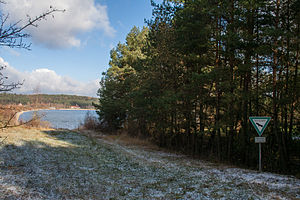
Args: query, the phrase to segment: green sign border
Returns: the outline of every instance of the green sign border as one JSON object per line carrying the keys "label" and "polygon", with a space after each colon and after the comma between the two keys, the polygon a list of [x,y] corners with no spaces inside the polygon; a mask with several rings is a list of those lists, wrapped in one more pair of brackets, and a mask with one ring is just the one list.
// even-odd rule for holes
{"label": "green sign border", "polygon": [[[249,117],[249,119],[256,130],[259,136],[261,136],[267,126],[271,119],[271,117]],[[253,120],[254,120],[256,119],[267,119],[267,121],[264,126],[261,130],[260,132]]]}

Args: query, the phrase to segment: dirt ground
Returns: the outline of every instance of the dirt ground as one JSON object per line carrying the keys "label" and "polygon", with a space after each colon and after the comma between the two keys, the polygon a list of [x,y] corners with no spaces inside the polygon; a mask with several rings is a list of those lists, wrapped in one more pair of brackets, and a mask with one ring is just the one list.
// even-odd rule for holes
{"label": "dirt ground", "polygon": [[162,151],[139,141],[133,141],[126,143],[126,139],[115,136],[106,137],[102,136],[94,137],[87,137],[88,132],[82,133],[63,130],[45,130],[14,128],[0,132],[0,199],[300,199],[300,180],[294,177],[253,171],[226,166],[189,158],[185,156]]}

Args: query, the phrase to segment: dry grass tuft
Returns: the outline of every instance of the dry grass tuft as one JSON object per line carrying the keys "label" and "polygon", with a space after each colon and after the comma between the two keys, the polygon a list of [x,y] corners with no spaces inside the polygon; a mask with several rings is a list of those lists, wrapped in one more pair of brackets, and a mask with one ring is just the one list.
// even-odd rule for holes
{"label": "dry grass tuft", "polygon": [[89,137],[99,139],[103,139],[110,142],[117,143],[121,145],[130,146],[141,147],[145,149],[158,150],[162,150],[161,148],[156,145],[151,141],[149,139],[137,137],[133,137],[126,132],[121,132],[117,134],[104,134],[101,132],[94,131],[90,130],[81,130],[79,131]]}
{"label": "dry grass tuft", "polygon": [[109,140],[110,139],[119,143],[123,145],[130,146],[138,146],[145,147],[153,149],[157,149],[158,147],[149,140],[147,139],[137,137],[133,137],[126,133],[122,133],[118,135],[107,135],[105,138]]}

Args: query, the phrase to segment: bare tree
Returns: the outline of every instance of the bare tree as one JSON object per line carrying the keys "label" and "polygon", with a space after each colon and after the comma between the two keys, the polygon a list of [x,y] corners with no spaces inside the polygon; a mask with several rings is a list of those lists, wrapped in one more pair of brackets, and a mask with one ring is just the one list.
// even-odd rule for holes
{"label": "bare tree", "polygon": [[[50,16],[54,17],[54,12],[64,12],[65,10],[58,9],[50,6],[48,10],[39,15],[32,18],[28,14],[26,19],[22,19],[14,23],[9,23],[9,13],[5,14],[0,11],[0,46],[5,46],[11,48],[20,48],[28,50],[31,50],[31,44],[24,41],[25,38],[29,38],[30,34],[26,33],[25,30],[29,27],[38,27],[38,22],[42,20],[46,20],[46,16]],[[6,66],[0,65],[0,92],[8,92],[13,90],[21,86],[23,82],[8,82],[8,77],[4,76],[2,71]],[[7,127],[12,127],[10,124],[16,116],[16,112],[14,112],[7,120],[1,119],[4,116],[0,116],[0,129],[9,128]],[[7,2],[0,0],[0,6]],[[0,110],[6,109],[6,110],[11,108],[5,108],[1,106]],[[27,23],[21,23],[25,20]]]}
{"label": "bare tree", "polygon": [[36,88],[33,88],[33,92],[34,96],[33,95],[34,101],[32,102],[35,102],[35,106],[37,107],[39,102],[39,95],[41,92],[40,84],[39,84],[34,87]]}

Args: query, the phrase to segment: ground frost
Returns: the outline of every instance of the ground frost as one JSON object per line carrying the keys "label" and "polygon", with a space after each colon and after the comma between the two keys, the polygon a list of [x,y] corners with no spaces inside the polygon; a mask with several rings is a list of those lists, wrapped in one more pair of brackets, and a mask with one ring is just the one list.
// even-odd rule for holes
{"label": "ground frost", "polygon": [[90,139],[80,134],[66,131],[45,131],[17,129],[10,129],[9,131],[0,133],[4,136],[8,136],[7,140],[0,147],[0,199],[297,199],[300,195],[300,180],[295,178],[267,173],[258,173],[254,171],[215,165],[211,163],[191,159],[181,155],[144,149],[140,147],[130,147],[103,140]]}

